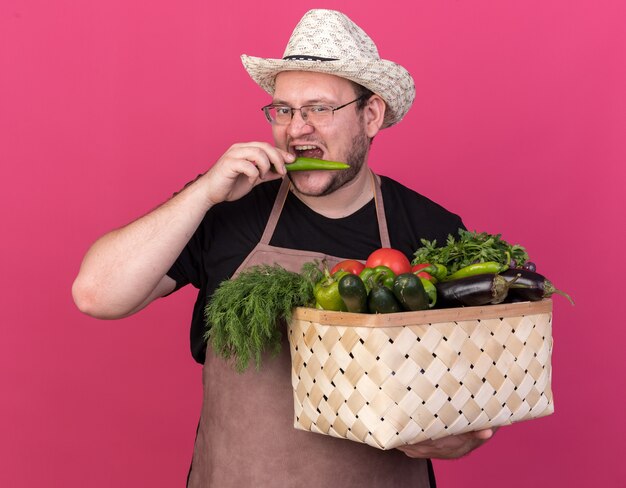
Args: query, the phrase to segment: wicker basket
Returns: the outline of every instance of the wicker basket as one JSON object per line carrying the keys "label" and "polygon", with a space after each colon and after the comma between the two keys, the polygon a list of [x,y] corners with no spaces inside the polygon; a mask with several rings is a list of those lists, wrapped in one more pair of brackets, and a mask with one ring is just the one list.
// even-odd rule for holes
{"label": "wicker basket", "polygon": [[390,449],[398,446],[549,415],[554,411],[551,388],[552,300],[402,313],[373,315],[323,311],[310,308],[297,308],[288,327],[292,364],[292,381],[294,393],[294,426],[299,429],[360,442],[381,449]]}

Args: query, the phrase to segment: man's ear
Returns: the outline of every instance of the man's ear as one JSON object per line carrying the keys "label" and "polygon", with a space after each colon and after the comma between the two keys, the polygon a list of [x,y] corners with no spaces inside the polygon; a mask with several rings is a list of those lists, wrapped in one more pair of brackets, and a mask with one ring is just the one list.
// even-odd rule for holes
{"label": "man's ear", "polygon": [[369,138],[373,138],[378,132],[383,124],[386,107],[384,100],[378,95],[374,94],[369,99],[366,106],[363,109],[366,126],[366,131]]}

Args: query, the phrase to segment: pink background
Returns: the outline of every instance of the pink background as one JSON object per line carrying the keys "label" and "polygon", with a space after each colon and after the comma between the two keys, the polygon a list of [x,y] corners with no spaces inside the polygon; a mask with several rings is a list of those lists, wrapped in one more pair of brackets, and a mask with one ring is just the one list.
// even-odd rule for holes
{"label": "pink background", "polygon": [[0,241],[2,268],[0,363],[0,487],[77,487],[184,486],[200,405],[200,369],[188,353],[188,322],[195,291],[189,288],[137,315],[114,323],[84,317],[73,306],[69,290],[84,252],[97,236],[150,210],[207,167],[233,142],[271,138],[259,108],[269,99],[248,77],[238,60],[241,53],[280,57],[293,26],[308,7],[343,9],[377,41],[382,56],[401,63],[415,75],[417,101],[403,123],[376,138],[371,163],[378,172],[394,177],[462,215],[469,229],[501,233],[506,240],[523,244],[546,276],[576,298],[575,308],[555,297],[553,376],[556,413],[550,417],[501,429],[493,441],[464,460],[435,462],[440,487],[626,486],[624,394],[626,329],[616,314],[623,290],[626,135],[626,10],[622,1],[399,1],[392,4],[356,0],[307,4],[290,1],[108,0],[85,2],[66,0],[3,0],[0,9],[0,135],[2,234]]}

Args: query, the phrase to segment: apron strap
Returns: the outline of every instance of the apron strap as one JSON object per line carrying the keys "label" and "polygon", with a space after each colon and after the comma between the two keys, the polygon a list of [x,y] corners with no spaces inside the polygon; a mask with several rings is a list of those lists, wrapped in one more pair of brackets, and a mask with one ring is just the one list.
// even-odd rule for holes
{"label": "apron strap", "polygon": [[279,218],[289,190],[290,184],[289,178],[286,175],[283,179],[277,195],[266,226],[259,243],[268,245],[272,237]]}
{"label": "apron strap", "polygon": [[371,179],[373,187],[378,226],[381,243],[381,247],[386,248],[391,248],[390,240],[384,206],[384,203],[382,195],[381,188],[379,181],[371,170],[370,171]]}
{"label": "apron strap", "polygon": [[[267,223],[259,243],[269,245],[288,194],[290,186],[290,181],[288,177],[284,177],[278,192]],[[373,191],[379,232],[381,243],[381,247],[391,248],[381,189],[378,180],[370,169],[371,182]]]}

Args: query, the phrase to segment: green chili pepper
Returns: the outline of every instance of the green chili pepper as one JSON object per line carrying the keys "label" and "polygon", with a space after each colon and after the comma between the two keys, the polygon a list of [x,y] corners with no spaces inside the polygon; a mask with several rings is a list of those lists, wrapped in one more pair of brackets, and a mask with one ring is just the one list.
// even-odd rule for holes
{"label": "green chili pepper", "polygon": [[316,308],[321,308],[325,310],[338,311],[347,311],[346,306],[341,297],[338,286],[339,280],[348,273],[342,270],[337,272],[331,276],[326,268],[324,277],[314,286],[314,294],[316,302]]}
{"label": "green chili pepper", "polygon": [[433,276],[438,280],[441,281],[445,279],[448,273],[447,267],[442,264],[436,263],[430,265],[430,271],[426,271],[429,273]]}
{"label": "green chili pepper", "polygon": [[462,268],[448,276],[443,281],[449,281],[476,275],[492,273],[495,274],[505,271],[510,268],[508,263],[504,264],[493,261],[488,261],[486,262],[481,262],[472,264]]}
{"label": "green chili pepper", "polygon": [[286,164],[285,167],[287,171],[298,171],[321,170],[340,170],[349,168],[350,166],[345,163],[311,158],[299,157],[292,163]]}
{"label": "green chili pepper", "polygon": [[429,302],[429,308],[433,308],[437,301],[437,290],[435,285],[429,280],[425,278],[420,277],[424,290],[428,296]]}
{"label": "green chili pepper", "polygon": [[448,271],[445,265],[439,264],[420,263],[412,265],[412,273],[419,275],[419,273],[426,273],[434,278],[435,282],[444,280],[447,275]]}

